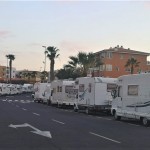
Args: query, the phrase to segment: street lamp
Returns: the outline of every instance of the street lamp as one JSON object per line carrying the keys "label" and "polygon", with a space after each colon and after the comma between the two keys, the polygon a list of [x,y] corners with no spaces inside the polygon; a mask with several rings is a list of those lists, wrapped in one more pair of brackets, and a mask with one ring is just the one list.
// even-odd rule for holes
{"label": "street lamp", "polygon": [[44,68],[44,73],[46,69],[46,51],[47,47],[45,46],[41,46],[46,49],[45,50],[45,52],[44,50],[45,55]]}

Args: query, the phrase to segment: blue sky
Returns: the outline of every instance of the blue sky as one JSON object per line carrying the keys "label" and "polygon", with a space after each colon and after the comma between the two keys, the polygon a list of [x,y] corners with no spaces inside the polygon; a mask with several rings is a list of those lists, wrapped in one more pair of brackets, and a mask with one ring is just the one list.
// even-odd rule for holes
{"label": "blue sky", "polygon": [[[68,57],[72,55],[75,56],[80,51],[91,52],[95,52],[119,45],[132,49],[150,53],[150,1],[70,1],[64,1],[0,1],[0,65],[6,65],[6,61],[5,54],[14,54],[16,58],[12,65],[18,70],[24,69],[33,70],[43,70],[44,64],[43,65],[44,57],[44,48],[41,46],[55,46],[59,49],[60,57],[56,60],[55,69],[60,69],[69,61]],[[49,60],[47,59],[47,70],[49,70]]]}

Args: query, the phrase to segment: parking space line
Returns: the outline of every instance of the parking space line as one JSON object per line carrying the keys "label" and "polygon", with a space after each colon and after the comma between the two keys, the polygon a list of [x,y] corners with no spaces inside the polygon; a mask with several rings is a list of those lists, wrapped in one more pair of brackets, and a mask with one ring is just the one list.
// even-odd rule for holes
{"label": "parking space line", "polygon": [[91,134],[104,139],[114,142],[120,144],[121,142],[114,140],[104,136],[91,132],[88,132]]}
{"label": "parking space line", "polygon": [[141,126],[139,125],[133,124],[131,123],[126,123],[133,126]]}
{"label": "parking space line", "polygon": [[51,120],[53,121],[64,125],[66,123],[53,119]]}
{"label": "parking space line", "polygon": [[36,113],[33,112],[34,115],[40,116],[40,114]]}
{"label": "parking space line", "polygon": [[97,117],[95,118],[102,119],[109,120],[113,120],[113,119],[101,117]]}

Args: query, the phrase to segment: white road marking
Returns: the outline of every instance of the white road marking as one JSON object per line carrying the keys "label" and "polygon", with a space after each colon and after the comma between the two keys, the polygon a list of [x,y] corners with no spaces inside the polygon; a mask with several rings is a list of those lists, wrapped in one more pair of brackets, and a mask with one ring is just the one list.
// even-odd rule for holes
{"label": "white road marking", "polygon": [[113,119],[101,117],[96,117],[96,118],[108,120],[112,120]]}
{"label": "white road marking", "polygon": [[7,100],[10,102],[12,102],[12,100]]}
{"label": "white road marking", "polygon": [[15,100],[16,103],[18,100]]}
{"label": "white road marking", "polygon": [[120,144],[121,142],[114,140],[104,136],[91,132],[88,132],[91,134],[102,138],[116,143]]}
{"label": "white road marking", "polygon": [[4,102],[8,100],[2,100]]}
{"label": "white road marking", "polygon": [[8,97],[15,97],[13,96],[5,96]]}
{"label": "white road marking", "polygon": [[33,112],[34,115],[40,116],[40,114],[36,113]]}
{"label": "white road marking", "polygon": [[22,108],[22,110],[26,111],[28,109]]}
{"label": "white road marking", "polygon": [[65,124],[66,123],[53,119],[51,120],[53,121],[61,124]]}
{"label": "white road marking", "polygon": [[141,126],[139,125],[133,124],[131,123],[126,123],[133,126]]}
{"label": "white road marking", "polygon": [[27,127],[29,127],[33,129],[35,131],[29,131],[31,132],[39,135],[44,136],[48,138],[52,138],[51,133],[48,131],[42,131],[27,123],[23,123],[25,124],[17,125],[10,124],[9,127],[14,128]]}
{"label": "white road marking", "polygon": [[28,97],[32,97],[30,96],[25,96]]}

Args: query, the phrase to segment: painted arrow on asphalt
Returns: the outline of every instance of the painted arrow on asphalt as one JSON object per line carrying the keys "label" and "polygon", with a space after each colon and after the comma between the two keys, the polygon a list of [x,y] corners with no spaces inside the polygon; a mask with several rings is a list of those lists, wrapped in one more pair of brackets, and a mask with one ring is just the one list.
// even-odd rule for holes
{"label": "painted arrow on asphalt", "polygon": [[48,131],[42,131],[38,129],[27,123],[23,123],[25,124],[17,125],[10,124],[9,127],[13,128],[17,128],[15,129],[22,127],[29,127],[33,129],[34,130],[36,131],[30,131],[30,132],[43,136],[50,138],[52,138],[51,133]]}

